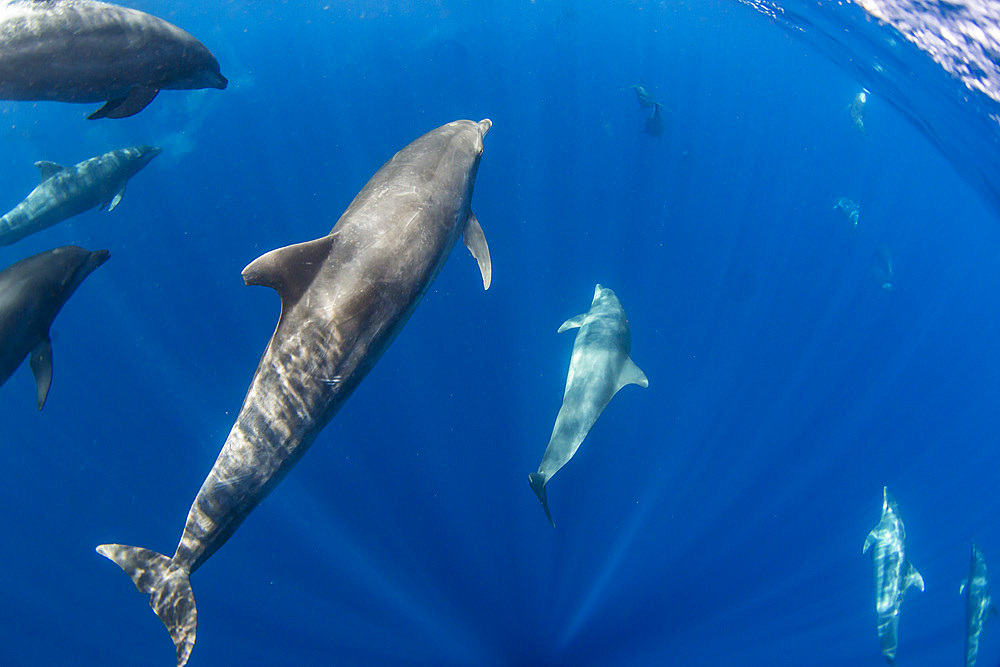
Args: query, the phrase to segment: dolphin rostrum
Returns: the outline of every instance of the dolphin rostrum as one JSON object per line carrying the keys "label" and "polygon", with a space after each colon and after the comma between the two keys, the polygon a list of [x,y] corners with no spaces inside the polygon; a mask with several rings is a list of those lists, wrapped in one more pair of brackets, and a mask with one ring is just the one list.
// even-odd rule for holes
{"label": "dolphin rostrum", "polygon": [[974,667],[978,656],[979,640],[987,615],[991,612],[996,615],[997,609],[991,603],[989,575],[983,554],[977,545],[973,542],[969,574],[968,578],[962,582],[959,593],[966,593],[966,637],[965,641],[966,667]]}
{"label": "dolphin rostrum", "polygon": [[613,291],[598,284],[595,288],[592,304],[588,312],[569,319],[560,326],[558,332],[579,328],[573,347],[563,401],[557,416],[549,442],[537,472],[529,474],[529,484],[538,497],[549,520],[554,525],[547,501],[545,486],[551,477],[572,458],[594,424],[612,398],[623,387],[631,383],[648,388],[647,377],[630,358],[631,341],[629,324],[623,307]]}
{"label": "dolphin rostrum", "polygon": [[898,640],[898,622],[900,607],[906,590],[912,586],[924,591],[924,584],[921,574],[909,563],[906,552],[905,530],[896,502],[884,487],[881,519],[878,524],[868,535],[862,553],[872,550],[877,618],[877,628],[883,654],[890,665],[895,664]]}
{"label": "dolphin rostrum", "polygon": [[8,379],[30,353],[30,365],[36,381],[38,411],[43,408],[52,379],[52,352],[49,330],[54,319],[64,304],[86,277],[109,258],[108,250],[91,251],[75,246],[64,246],[40,253],[15,263],[0,272],[0,386]]}
{"label": "dolphin rostrum", "polygon": [[489,121],[461,120],[429,132],[400,151],[377,172],[355,198],[328,236],[268,252],[243,269],[246,284],[272,286],[281,296],[281,315],[249,388],[238,417],[217,460],[194,500],[179,544],[172,558],[138,547],[106,543],[96,549],[130,574],[140,591],[151,595],[151,606],[168,629],[176,647],[178,666],[186,664],[196,638],[196,607],[188,577],[228,540],[247,516],[299,460],[395,338],[442,267],[460,235],[477,260],[486,289],[491,281],[490,255],[482,230],[469,206]]}
{"label": "dolphin rostrum", "polygon": [[89,159],[68,168],[52,162],[40,161],[34,164],[40,170],[41,180],[28,196],[12,210],[0,218],[0,246],[9,245],[29,235],[95,207],[114,209],[122,199],[128,180],[162,152],[160,148],[147,146],[137,146],[113,151]]}
{"label": "dolphin rostrum", "polygon": [[190,34],[163,20],[140,11],[91,0],[0,0],[0,99],[52,101],[79,103],[106,102],[88,118],[123,118],[136,114],[148,105],[161,89],[226,88],[228,84],[211,52]]}

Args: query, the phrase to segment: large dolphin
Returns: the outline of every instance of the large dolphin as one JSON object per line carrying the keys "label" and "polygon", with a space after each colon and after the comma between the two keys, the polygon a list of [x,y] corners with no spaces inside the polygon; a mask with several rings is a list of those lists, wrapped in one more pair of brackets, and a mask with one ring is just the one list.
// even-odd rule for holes
{"label": "large dolphin", "polygon": [[579,328],[574,344],[562,404],[557,416],[549,442],[537,472],[529,474],[529,483],[539,499],[550,522],[555,525],[548,506],[545,486],[551,477],[572,458],[596,421],[613,397],[623,387],[631,383],[648,388],[647,377],[630,358],[631,339],[629,326],[624,309],[613,291],[598,284],[595,288],[592,304],[588,312],[569,319],[560,326],[558,332]]}
{"label": "large dolphin", "polygon": [[41,180],[29,195],[12,210],[0,218],[0,246],[11,244],[31,234],[95,207],[114,209],[121,200],[128,180],[162,152],[159,147],[137,146],[109,152],[89,159],[70,167],[64,167],[53,162],[39,161],[34,164],[40,170]]}
{"label": "large dolphin", "polygon": [[123,118],[136,114],[148,105],[161,89],[225,88],[228,84],[215,58],[203,44],[186,32],[163,20],[140,11],[91,0],[5,0],[0,3],[0,99],[56,101],[79,103],[106,102],[88,118]]}
{"label": "large dolphin", "polygon": [[49,330],[54,319],[64,304],[87,276],[108,259],[110,253],[106,250],[91,251],[75,246],[64,246],[40,253],[15,263],[0,272],[0,386],[6,381],[30,353],[30,365],[36,381],[37,393],[37,409],[42,410],[52,379],[52,352]]}
{"label": "large dolphin", "polygon": [[247,516],[298,461],[395,338],[442,267],[460,235],[478,261],[486,289],[491,281],[490,257],[482,230],[470,208],[473,185],[490,122],[460,120],[431,131],[401,150],[371,178],[326,237],[268,252],[243,269],[246,284],[273,286],[282,298],[279,321],[256,371],[236,421],[217,460],[193,502],[176,552],[171,558],[143,548],[106,543],[96,549],[130,574],[140,591],[151,595],[151,606],[169,630],[176,647],[177,665],[185,665],[196,638],[196,606],[188,578],[231,536]]}
{"label": "large dolphin", "polygon": [[875,528],[868,534],[863,549],[864,554],[871,548],[874,570],[874,582],[877,617],[877,628],[881,643],[882,652],[890,665],[895,664],[898,640],[898,622],[900,607],[907,589],[914,586],[923,592],[924,584],[921,574],[908,562],[906,551],[905,529],[896,503],[884,487],[881,519]]}
{"label": "large dolphin", "polygon": [[997,613],[996,607],[992,606],[990,588],[989,575],[983,554],[977,545],[973,542],[969,573],[968,578],[961,583],[960,593],[966,593],[966,637],[965,641],[966,667],[974,667],[978,656],[979,640],[988,613]]}

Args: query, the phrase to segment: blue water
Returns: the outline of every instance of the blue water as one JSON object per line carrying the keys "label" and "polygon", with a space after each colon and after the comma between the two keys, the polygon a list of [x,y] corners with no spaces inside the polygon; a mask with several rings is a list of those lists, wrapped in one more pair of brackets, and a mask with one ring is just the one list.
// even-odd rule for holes
{"label": "blue water", "polygon": [[[883,484],[896,497],[906,524],[910,559],[926,580],[926,592],[909,591],[901,611],[899,665],[961,664],[965,600],[957,594],[975,537],[993,568],[1000,568],[998,469],[1000,289],[995,101],[969,90],[913,45],[857,8],[790,4],[780,21],[732,0],[657,3],[621,2],[600,10],[585,3],[189,3],[137,0],[128,3],[188,29],[214,52],[231,84],[227,91],[163,92],[143,113],[126,120],[87,122],[90,105],[0,102],[0,203],[11,208],[35,185],[37,159],[68,164],[138,142],[161,145],[165,152],[133,179],[114,213],[89,212],[0,251],[0,266],[64,243],[111,250],[111,260],[86,280],[52,327],[55,375],[46,407],[36,414],[32,374],[23,367],[3,386],[0,583],[4,665],[170,665],[175,655],[169,636],[127,577],[93,547],[115,541],[172,553],[195,494],[222,446],[279,313],[274,292],[242,285],[241,268],[267,250],[324,235],[377,167],[414,138],[450,120],[492,118],[472,203],[492,249],[494,285],[484,294],[475,262],[458,246],[406,328],[303,460],[218,553],[191,578],[200,614],[191,665],[880,665],[870,558],[860,549],[879,516]],[[586,310],[597,282],[616,290],[630,318],[633,358],[651,380],[648,390],[629,385],[615,397],[575,457],[548,485],[553,530],[526,481],[541,459],[562,394],[574,334],[555,332],[564,320]],[[646,115],[627,86],[641,82],[665,107],[666,131],[659,139],[642,133]],[[983,634],[979,665],[1000,663],[1000,624],[991,619]],[[863,135],[853,127],[847,107],[863,85],[871,91]],[[860,202],[857,229],[832,207],[841,196]],[[893,292],[880,288],[891,257]]]}

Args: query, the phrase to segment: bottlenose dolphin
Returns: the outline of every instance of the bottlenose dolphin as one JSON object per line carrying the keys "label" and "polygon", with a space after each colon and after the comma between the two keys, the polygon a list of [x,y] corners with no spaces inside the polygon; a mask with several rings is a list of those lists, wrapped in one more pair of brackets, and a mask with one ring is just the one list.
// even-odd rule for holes
{"label": "bottlenose dolphin", "polygon": [[298,461],[395,338],[442,267],[460,235],[478,262],[485,288],[491,283],[491,260],[482,230],[470,208],[473,186],[490,121],[461,120],[429,132],[398,152],[365,185],[327,236],[268,252],[243,269],[246,284],[271,286],[280,294],[282,307],[278,323],[256,371],[236,421],[217,460],[194,500],[179,544],[172,558],[142,548],[113,544],[100,545],[96,550],[118,564],[131,576],[140,591],[151,595],[151,606],[168,629],[175,644],[178,665],[185,665],[196,638],[196,607],[188,577],[230,538],[247,516]]}
{"label": "bottlenose dolphin", "polygon": [[864,123],[865,116],[868,99],[869,91],[863,88],[855,97],[849,107],[852,122],[855,126],[862,134],[866,134]]}
{"label": "bottlenose dolphin", "polygon": [[991,603],[989,575],[983,554],[977,545],[973,542],[969,574],[968,578],[962,582],[959,593],[966,593],[966,636],[965,641],[966,667],[974,667],[978,656],[979,640],[987,614],[991,613],[996,614],[997,610]]}
{"label": "bottlenose dolphin", "polygon": [[95,207],[114,209],[123,197],[127,181],[162,152],[159,147],[137,146],[109,152],[89,159],[67,168],[53,162],[39,161],[34,164],[40,170],[41,180],[31,193],[12,210],[0,218],[0,246],[9,245],[31,234]]}
{"label": "bottlenose dolphin", "polygon": [[863,554],[873,547],[873,562],[878,634],[880,638],[882,651],[889,664],[894,664],[897,650],[899,610],[905,593],[909,587],[914,586],[923,592],[924,584],[922,577],[907,559],[904,526],[896,503],[884,487],[881,519],[878,524],[868,535],[864,545]]}
{"label": "bottlenose dolphin", "polygon": [[860,204],[850,198],[842,197],[837,200],[832,209],[841,211],[848,221],[852,230],[856,229],[859,223],[860,211]]}
{"label": "bottlenose dolphin", "polygon": [[106,250],[91,251],[75,246],[64,246],[40,253],[15,263],[0,272],[0,386],[8,379],[30,352],[30,365],[36,381],[38,411],[43,408],[52,379],[52,352],[49,330],[54,319],[64,304],[87,276],[108,259],[110,253]]}
{"label": "bottlenose dolphin", "polygon": [[650,117],[646,120],[645,127],[645,133],[655,137],[660,137],[664,133],[665,127],[665,123],[662,112],[664,107],[659,103],[655,103],[653,107],[653,111]]}
{"label": "bottlenose dolphin", "polygon": [[0,2],[0,99],[56,101],[79,103],[106,102],[90,118],[123,118],[136,114],[148,105],[161,89],[225,88],[228,84],[214,56],[194,37],[172,24],[143,12],[91,0],[7,0]]}
{"label": "bottlenose dolphin", "polygon": [[563,401],[557,416],[549,442],[537,472],[529,474],[529,484],[538,497],[550,522],[555,525],[548,506],[545,486],[550,478],[572,458],[594,424],[612,398],[623,387],[631,383],[648,388],[648,379],[629,356],[631,344],[630,330],[624,309],[613,291],[598,284],[595,288],[592,304],[588,312],[569,319],[560,326],[558,332],[579,328],[573,347]]}
{"label": "bottlenose dolphin", "polygon": [[637,99],[640,108],[651,108],[656,104],[657,104],[645,87],[641,85],[632,85],[628,87],[635,92]]}

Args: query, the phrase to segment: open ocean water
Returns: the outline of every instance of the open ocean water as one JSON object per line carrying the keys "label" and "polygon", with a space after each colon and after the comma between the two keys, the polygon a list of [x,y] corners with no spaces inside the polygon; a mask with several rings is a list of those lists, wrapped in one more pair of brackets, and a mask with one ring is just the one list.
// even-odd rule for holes
{"label": "open ocean water", "polygon": [[[227,90],[165,91],[142,113],[124,120],[84,121],[96,105],[0,102],[0,208],[12,208],[37,183],[36,159],[68,164],[135,143],[161,146],[164,152],[134,178],[113,213],[90,211],[0,250],[0,266],[66,243],[111,250],[111,259],[84,282],[53,324],[54,379],[44,411],[36,414],[34,383],[26,363],[2,388],[0,507],[0,663],[11,665],[171,665],[175,650],[143,594],[93,547],[114,541],[172,554],[192,500],[225,440],[279,314],[273,291],[244,285],[239,272],[267,250],[324,236],[376,169],[417,136],[454,119],[492,119],[471,203],[492,250],[493,286],[484,294],[476,264],[460,243],[404,330],[301,462],[191,581],[200,614],[191,665],[881,665],[867,534],[879,520],[884,484],[896,498],[906,527],[909,559],[925,578],[926,591],[908,591],[899,616],[899,666],[962,665],[966,602],[959,594],[973,538],[1000,572],[1000,379],[1000,145],[997,2],[614,2],[179,2],[131,0],[127,4],[182,26],[213,50],[231,84]],[[547,486],[554,530],[526,482],[542,457],[561,400],[574,333],[555,333],[562,321],[587,310],[596,282],[615,290],[630,317],[633,359],[649,378],[649,389],[627,386],[613,399],[574,458]],[[663,107],[663,135],[651,136],[631,85],[643,85]],[[1000,621],[989,619],[983,632],[978,665],[1000,665]],[[849,106],[862,89],[869,91],[863,133],[853,125]],[[843,197],[860,205],[857,227],[834,205]]]}

